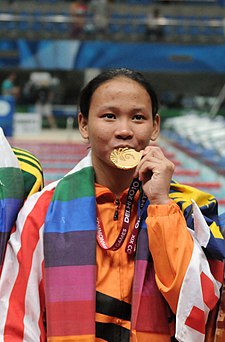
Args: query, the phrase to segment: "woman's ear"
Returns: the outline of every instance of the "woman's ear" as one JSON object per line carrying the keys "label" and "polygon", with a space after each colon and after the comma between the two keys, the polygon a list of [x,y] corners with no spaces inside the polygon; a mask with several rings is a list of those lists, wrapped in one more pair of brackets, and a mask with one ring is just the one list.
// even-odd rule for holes
{"label": "woman's ear", "polygon": [[154,141],[158,138],[160,131],[160,117],[158,113],[157,113],[154,118],[153,125],[153,129],[151,137],[151,140]]}
{"label": "woman's ear", "polygon": [[82,138],[87,139],[89,138],[88,129],[88,121],[83,115],[80,111],[78,114],[78,125],[80,133],[82,137]]}

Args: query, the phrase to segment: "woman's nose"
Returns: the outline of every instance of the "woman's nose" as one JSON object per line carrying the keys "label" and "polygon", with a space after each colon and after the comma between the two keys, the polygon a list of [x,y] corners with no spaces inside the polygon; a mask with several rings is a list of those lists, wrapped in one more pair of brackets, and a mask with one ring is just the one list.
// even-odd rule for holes
{"label": "woman's nose", "polygon": [[132,130],[130,125],[128,121],[126,120],[121,120],[118,124],[115,134],[117,138],[124,139],[131,139],[133,136],[133,130]]}

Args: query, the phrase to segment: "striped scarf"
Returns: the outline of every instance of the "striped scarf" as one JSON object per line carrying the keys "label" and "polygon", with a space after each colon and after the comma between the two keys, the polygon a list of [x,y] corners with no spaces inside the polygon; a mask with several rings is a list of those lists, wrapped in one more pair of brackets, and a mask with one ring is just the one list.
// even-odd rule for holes
{"label": "striped scarf", "polygon": [[[57,183],[46,217],[44,231],[45,279],[48,334],[49,341],[95,341],[96,251],[96,202],[94,184],[94,172],[91,161],[91,153],[75,167],[74,170]],[[199,300],[203,316],[200,320],[201,324],[199,328],[199,318],[195,311],[192,316],[189,311],[184,315],[179,315],[186,303],[181,297],[177,320],[182,329],[176,333],[182,342],[182,336],[191,336],[192,341],[203,341],[205,333],[203,328],[210,309],[212,308],[218,295],[220,284],[215,281],[211,274],[203,252],[201,246],[205,247],[211,257],[222,259],[225,255],[223,241],[216,219],[217,202],[212,196],[176,183],[172,183],[170,196],[181,208],[190,228],[194,227],[194,218],[202,219],[207,213],[207,222],[203,219],[205,227],[205,233],[201,234],[201,229],[197,230],[202,244],[196,243],[195,256],[204,259],[208,283],[212,284],[208,294],[215,301],[205,303],[203,297]],[[133,285],[132,312],[131,325],[133,331],[139,327],[143,327],[143,322],[155,320],[149,309],[148,303],[150,299],[145,297],[144,292],[146,278],[152,279],[152,293],[157,302],[159,307],[165,307],[165,302],[157,288],[154,279],[154,269],[149,270],[149,260],[151,259],[148,247],[148,242],[145,220],[147,213],[142,216],[141,229],[139,236],[135,264],[135,269]],[[192,267],[187,278],[188,288],[184,286],[182,298],[190,298],[190,293],[187,297],[187,291],[190,286],[190,280],[193,274],[192,270],[194,262],[192,262]],[[198,211],[192,218],[192,203],[191,198],[201,207],[203,215]],[[196,270],[199,280],[196,286],[197,293],[203,285],[200,278],[199,270]],[[192,299],[192,305],[188,304],[190,309],[196,306]],[[193,329],[195,333],[194,338],[192,333]],[[203,269],[200,274],[205,274]],[[207,224],[211,227],[209,231]]]}
{"label": "striped scarf", "polygon": [[1,128],[0,129],[0,203],[0,274],[6,246],[6,245],[20,208],[27,197],[43,188],[43,175],[42,168],[38,159],[34,155],[27,151],[10,146]]}
{"label": "striped scarf", "polygon": [[5,248],[7,242],[13,225],[16,219],[19,209],[20,209],[24,199],[24,183],[22,173],[20,169],[18,161],[11,149],[11,148],[6,139],[1,128],[0,129],[0,194],[0,258],[0,272],[4,256]]}

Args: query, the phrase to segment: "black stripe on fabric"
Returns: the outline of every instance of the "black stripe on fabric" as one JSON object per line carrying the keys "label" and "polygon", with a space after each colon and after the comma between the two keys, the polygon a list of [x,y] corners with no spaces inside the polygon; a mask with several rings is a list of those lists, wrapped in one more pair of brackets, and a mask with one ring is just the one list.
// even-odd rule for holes
{"label": "black stripe on fabric", "polygon": [[129,321],[131,320],[131,305],[123,301],[121,301],[117,299],[97,291],[96,294],[96,312],[99,313]]}
{"label": "black stripe on fabric", "polygon": [[23,155],[27,155],[33,157],[31,158],[36,158],[36,156],[31,152],[25,149],[17,148],[19,147],[12,146],[12,149],[15,154],[20,155],[20,154]]}
{"label": "black stripe on fabric", "polygon": [[96,322],[96,337],[104,340],[110,342],[129,342],[130,340],[130,331],[127,329],[117,325],[110,323],[102,323]]}
{"label": "black stripe on fabric", "polygon": [[[13,151],[17,158],[21,161],[28,162],[27,158],[31,159],[29,160],[29,164],[32,165],[33,165],[40,169],[42,168],[40,163],[39,159],[29,152],[24,150],[20,150],[16,148],[12,148]],[[37,164],[39,165],[36,165]]]}
{"label": "black stripe on fabric", "polygon": [[22,156],[17,156],[17,158],[19,161],[20,162],[24,162],[26,164],[31,166],[35,168],[41,172],[42,172],[42,168],[40,164],[41,163],[36,162],[35,164],[35,160],[29,159],[30,160],[20,157]]}
{"label": "black stripe on fabric", "polygon": [[21,149],[17,147],[14,147],[13,145],[12,149],[15,154],[23,156],[26,156],[38,161],[38,158],[31,152],[25,149]]}

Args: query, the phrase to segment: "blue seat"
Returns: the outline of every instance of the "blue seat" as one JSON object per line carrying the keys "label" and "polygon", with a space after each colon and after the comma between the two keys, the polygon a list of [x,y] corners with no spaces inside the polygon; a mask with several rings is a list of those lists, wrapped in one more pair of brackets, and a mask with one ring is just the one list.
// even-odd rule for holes
{"label": "blue seat", "polygon": [[163,27],[163,31],[164,35],[165,38],[170,39],[174,37],[175,33],[176,27],[170,24],[169,20],[173,20],[174,18],[174,17],[169,15],[165,15],[164,18],[167,19],[168,19],[168,24]]}
{"label": "blue seat", "polygon": [[6,21],[4,25],[5,25],[5,30],[6,30],[8,35],[12,37],[12,36],[16,35],[16,34],[18,27],[18,23],[15,21]]}
{"label": "blue seat", "polygon": [[45,16],[47,20],[48,21],[44,21],[42,25],[44,33],[43,31],[43,33],[46,35],[50,35],[50,36],[54,34],[57,30],[57,24],[53,19],[55,14],[51,12],[47,12],[46,14],[45,12]]}
{"label": "blue seat", "polygon": [[195,16],[191,16],[189,17],[190,23],[189,30],[189,34],[194,37],[201,35],[201,25],[198,25],[198,20],[199,22],[200,18]]}
{"label": "blue seat", "polygon": [[120,32],[121,30],[121,24],[120,19],[121,21],[121,17],[120,13],[112,13],[112,15],[110,17],[108,28],[109,34],[116,34]]}
{"label": "blue seat", "polygon": [[224,18],[221,16],[217,16],[213,18],[213,20],[214,18],[216,22],[217,21],[219,25],[215,27],[214,28],[214,34],[220,37],[224,37],[225,35],[224,27],[223,22]]}
{"label": "blue seat", "polygon": [[122,23],[122,29],[123,33],[128,34],[128,35],[134,33],[134,29],[135,25],[134,26],[135,17],[131,14],[123,14],[125,15],[121,15]]}
{"label": "blue seat", "polygon": [[139,34],[142,35],[146,33],[146,19],[147,19],[145,14],[139,14],[141,15],[136,15],[135,18],[135,31],[139,36]]}
{"label": "blue seat", "polygon": [[26,11],[22,11],[24,12],[21,12],[21,19],[18,23],[18,29],[20,32],[21,33],[26,33],[29,29],[30,31],[29,18],[30,14]]}

